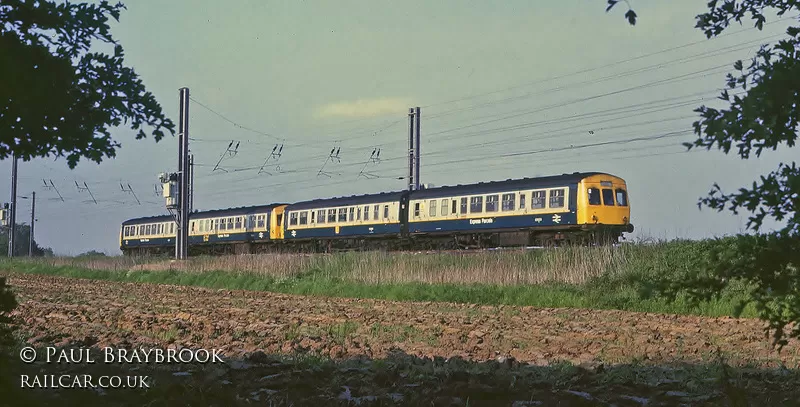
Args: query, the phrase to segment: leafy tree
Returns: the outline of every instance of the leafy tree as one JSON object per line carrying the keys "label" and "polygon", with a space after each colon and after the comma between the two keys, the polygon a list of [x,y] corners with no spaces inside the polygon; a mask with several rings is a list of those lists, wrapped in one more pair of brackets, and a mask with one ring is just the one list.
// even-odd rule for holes
{"label": "leafy tree", "polygon": [[[156,142],[163,138],[165,129],[174,135],[174,123],[163,114],[160,106],[132,69],[123,65],[123,48],[111,36],[108,23],[109,15],[118,21],[123,4],[111,5],[105,0],[96,5],[65,2],[60,4],[46,0],[4,0],[0,5],[0,78],[4,79],[0,91],[0,160],[14,153],[25,161],[35,157],[66,157],[69,167],[74,168],[82,157],[100,163],[104,157],[113,157],[120,144],[111,137],[108,127],[130,122],[132,129],[137,130],[136,140],[147,137],[142,125],[154,126],[152,133]],[[99,45],[113,45],[113,54],[90,50],[93,40],[99,40]]]}
{"label": "leafy tree", "polygon": [[[17,224],[16,228],[15,241],[14,256],[27,256],[29,248],[30,234],[30,226],[26,224]],[[0,227],[0,257],[7,257],[7,252],[8,240],[9,234],[8,227]],[[34,238],[32,254],[36,257],[47,256],[53,256],[53,249],[40,247]]]}
{"label": "leafy tree", "polygon": [[105,253],[95,250],[91,250],[86,252],[85,252],[78,255],[77,257],[107,257]]}
{"label": "leafy tree", "polygon": [[[768,324],[767,330],[773,330],[774,345],[785,346],[787,337],[800,337],[800,207],[800,169],[793,163],[779,163],[776,169],[752,184],[750,188],[742,187],[736,192],[725,194],[716,182],[707,197],[699,199],[698,205],[721,211],[727,209],[735,214],[742,210],[750,212],[747,228],[755,234],[739,235],[732,242],[717,240],[717,246],[709,252],[707,262],[698,272],[685,275],[679,280],[667,282],[660,288],[672,298],[680,292],[687,292],[694,301],[711,299],[736,280],[746,281],[753,288],[751,301]],[[741,158],[759,157],[764,149],[774,149],[783,144],[793,148],[797,138],[800,98],[800,26],[791,26],[786,31],[787,37],[773,45],[763,44],[747,66],[740,60],[733,64],[734,74],[727,74],[727,88],[744,90],[744,96],[731,96],[726,88],[719,97],[729,105],[725,110],[701,106],[694,111],[702,117],[694,123],[695,142],[683,144],[688,148],[704,147],[708,150],[715,146],[727,155],[735,145]],[[741,23],[748,16],[760,31],[766,21],[765,13],[773,10],[779,17],[792,10],[800,12],[800,0],[711,0],[708,4],[709,12],[697,16],[696,28],[703,30],[708,38],[719,35],[734,21]],[[775,232],[762,233],[763,221],[768,218],[786,222],[786,226]],[[626,16],[635,25],[636,14],[630,10]],[[609,0],[607,11],[612,9],[619,1]]]}
{"label": "leafy tree", "polygon": [[17,305],[16,300],[8,285],[6,283],[6,277],[0,276],[0,351],[8,346],[12,343],[11,330],[8,325],[11,321],[8,315]]}

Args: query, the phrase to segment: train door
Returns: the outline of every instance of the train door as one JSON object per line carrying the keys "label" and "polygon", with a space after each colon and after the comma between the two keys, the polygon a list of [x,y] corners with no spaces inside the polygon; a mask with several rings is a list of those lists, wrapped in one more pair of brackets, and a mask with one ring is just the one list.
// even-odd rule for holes
{"label": "train door", "polygon": [[270,216],[270,238],[276,240],[280,240],[284,238],[284,232],[285,228],[284,221],[284,212],[285,206],[280,206],[272,209]]}

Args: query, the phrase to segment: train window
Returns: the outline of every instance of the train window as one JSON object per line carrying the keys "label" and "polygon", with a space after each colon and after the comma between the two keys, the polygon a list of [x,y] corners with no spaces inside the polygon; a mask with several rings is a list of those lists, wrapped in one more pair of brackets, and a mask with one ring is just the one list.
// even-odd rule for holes
{"label": "train window", "polygon": [[614,206],[614,193],[612,189],[603,189],[602,191],[603,203],[604,205],[609,206]]}
{"label": "train window", "polygon": [[384,219],[389,219],[389,205],[384,205]]}
{"label": "train window", "polygon": [[452,201],[451,199],[451,212],[454,216],[455,215],[459,212],[457,212],[458,207],[457,204],[457,200],[453,199]]}
{"label": "train window", "polygon": [[242,227],[242,217],[236,217],[235,220],[235,229],[241,229]]}
{"label": "train window", "polygon": [[367,221],[369,220],[369,206],[364,206],[363,213],[364,220]]}
{"label": "train window", "polygon": [[373,219],[375,220],[379,220],[379,205],[374,205],[373,210]]}
{"label": "train window", "polygon": [[151,229],[150,225],[149,224],[145,226],[145,235],[150,235]]}
{"label": "train window", "polygon": [[503,194],[502,206],[502,210],[505,211],[510,211],[515,209],[515,194],[511,193],[507,194]]}
{"label": "train window", "polygon": [[443,216],[447,216],[448,214],[448,200],[446,199],[442,199],[441,202],[441,215]]}
{"label": "train window", "polygon": [[292,225],[297,225],[298,223],[298,216],[297,212],[290,212],[289,217],[289,224]]}
{"label": "train window", "polygon": [[338,211],[338,221],[341,222],[346,222],[347,220],[347,208],[339,208]]}
{"label": "train window", "polygon": [[437,206],[436,200],[430,200],[429,205],[429,215],[430,217],[434,217],[436,216],[436,212]]}
{"label": "train window", "polygon": [[174,223],[170,223],[170,234],[173,234],[174,232]]}
{"label": "train window", "polygon": [[468,200],[465,196],[464,198],[461,198],[460,205],[460,213],[462,214],[466,214],[468,205],[467,204]]}
{"label": "train window", "polygon": [[601,203],[601,199],[599,190],[596,188],[589,188],[587,189],[588,199],[588,203],[591,205],[600,205]]}
{"label": "train window", "polygon": [[355,220],[355,207],[350,207],[349,210],[349,219],[351,222]]}
{"label": "train window", "polygon": [[472,197],[470,200],[470,213],[479,213],[483,211],[483,199],[482,195],[477,197]]}
{"label": "train window", "polygon": [[299,224],[302,225],[306,225],[308,222],[308,211],[301,211],[299,215]]}
{"label": "train window", "polygon": [[233,219],[234,218],[230,217],[228,218],[227,219],[227,228],[228,230],[232,230],[234,228],[234,224]]}
{"label": "train window", "polygon": [[420,203],[418,202],[414,204],[414,217],[419,217],[420,215]]}
{"label": "train window", "polygon": [[545,208],[546,191],[533,191],[532,194],[531,209],[540,209]]}
{"label": "train window", "polygon": [[318,210],[317,213],[317,223],[326,223],[326,212],[323,208],[323,210]]}
{"label": "train window", "polygon": [[520,194],[519,209],[525,209],[526,203],[526,194],[522,193]]}
{"label": "train window", "polygon": [[362,208],[360,207],[357,208],[357,213],[356,220],[360,221],[361,219]]}
{"label": "train window", "polygon": [[497,195],[490,195],[486,197],[486,212],[496,212],[498,209],[498,204],[499,196]]}
{"label": "train window", "polygon": [[312,224],[316,223],[316,212],[313,210],[310,211],[311,216],[310,223],[312,223]]}
{"label": "train window", "polygon": [[[192,220],[190,230],[192,233],[196,231],[196,222]],[[160,229],[159,232],[159,233],[163,233]]]}
{"label": "train window", "polygon": [[564,207],[564,189],[554,189],[550,191],[550,199],[549,208],[560,208]]}
{"label": "train window", "polygon": [[328,209],[327,220],[328,223],[335,223],[336,221],[336,209]]}

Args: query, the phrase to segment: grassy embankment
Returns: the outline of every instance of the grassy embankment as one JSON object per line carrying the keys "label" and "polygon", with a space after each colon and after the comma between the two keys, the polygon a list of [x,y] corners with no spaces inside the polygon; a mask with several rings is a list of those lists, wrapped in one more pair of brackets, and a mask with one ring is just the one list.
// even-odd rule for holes
{"label": "grassy embankment", "polygon": [[[675,241],[650,244],[632,244],[614,248],[564,248],[547,250],[488,252],[476,254],[425,254],[351,253],[307,256],[289,255],[267,255],[208,257],[193,257],[182,265],[165,259],[112,257],[86,258],[55,258],[0,260],[0,273],[30,273],[115,281],[188,285],[215,288],[257,290],[295,294],[369,298],[409,301],[440,301],[483,304],[500,304],[545,307],[566,307],[612,309],[647,312],[693,314],[712,316],[732,315],[739,301],[747,297],[747,287],[740,285],[725,292],[720,299],[693,307],[683,298],[670,302],[647,293],[655,281],[694,271],[705,261],[705,253],[712,241]],[[747,307],[741,316],[755,317],[754,309]]]}

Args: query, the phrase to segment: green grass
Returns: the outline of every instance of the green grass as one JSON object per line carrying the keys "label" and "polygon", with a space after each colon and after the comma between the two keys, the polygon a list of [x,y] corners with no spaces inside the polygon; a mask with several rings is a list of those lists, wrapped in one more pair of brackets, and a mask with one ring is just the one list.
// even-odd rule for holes
{"label": "green grass", "polygon": [[[349,253],[312,258],[296,264],[300,268],[292,272],[248,269],[244,271],[228,266],[228,270],[189,271],[179,270],[121,270],[116,264],[106,263],[104,269],[87,267],[78,261],[70,265],[54,265],[46,261],[15,260],[0,260],[0,272],[39,274],[112,281],[183,285],[222,289],[238,289],[318,296],[384,299],[402,301],[427,301],[519,306],[612,309],[643,312],[689,314],[709,316],[733,316],[739,302],[748,299],[747,287],[735,284],[722,293],[720,298],[693,306],[681,295],[674,303],[650,294],[652,283],[657,279],[691,272],[701,264],[708,242],[678,241],[651,245],[632,245],[615,249],[603,248],[581,248],[564,250],[494,253],[464,256],[451,254],[409,256],[401,254]],[[429,283],[431,270],[441,273],[447,270],[477,269],[489,272],[493,269],[505,274],[501,279],[491,276],[484,279],[485,283],[470,277],[461,282],[452,278],[443,283]],[[544,273],[553,276],[542,283],[513,283],[514,274]],[[571,269],[578,269],[582,272],[602,265],[602,271],[580,278],[569,275]],[[365,282],[377,280],[369,275],[385,275],[394,272],[380,284]],[[740,316],[757,317],[754,309],[748,305]],[[222,266],[224,259],[199,259],[195,262],[210,261]],[[428,278],[421,280],[413,276],[428,272]],[[296,260],[286,260],[279,266],[285,268]],[[245,260],[236,259],[235,264],[249,266]],[[267,264],[263,257],[259,259],[259,264]],[[560,275],[551,270],[564,270]]]}

